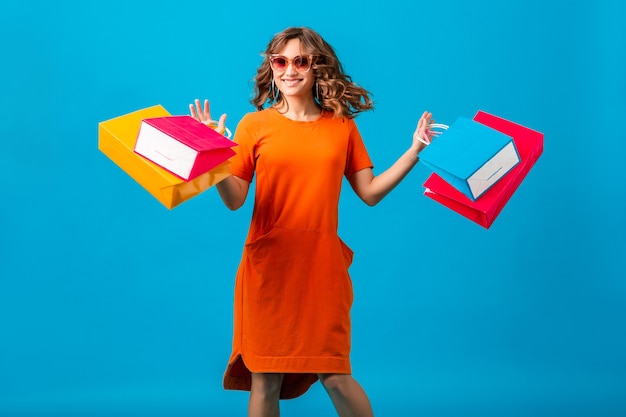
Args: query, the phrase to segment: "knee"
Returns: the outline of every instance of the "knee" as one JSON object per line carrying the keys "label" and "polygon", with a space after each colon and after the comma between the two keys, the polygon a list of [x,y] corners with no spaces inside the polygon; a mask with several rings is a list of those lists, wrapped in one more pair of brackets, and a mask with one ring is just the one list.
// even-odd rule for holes
{"label": "knee", "polygon": [[328,393],[333,393],[340,394],[345,393],[352,379],[351,375],[343,374],[320,374],[318,376],[322,384]]}
{"label": "knee", "polygon": [[257,394],[261,395],[265,397],[278,397],[280,393],[283,378],[283,374],[272,374],[256,373],[252,373],[251,378],[251,391]]}

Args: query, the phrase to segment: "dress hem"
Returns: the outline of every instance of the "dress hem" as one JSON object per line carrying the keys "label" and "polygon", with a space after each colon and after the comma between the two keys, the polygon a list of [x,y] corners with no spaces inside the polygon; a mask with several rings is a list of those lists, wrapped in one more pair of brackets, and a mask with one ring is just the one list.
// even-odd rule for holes
{"label": "dress hem", "polygon": [[[224,389],[229,390],[251,391],[251,372],[258,373],[284,373],[283,383],[280,394],[280,399],[291,399],[303,395],[318,379],[318,374],[351,374],[349,358],[292,358],[256,358],[252,360],[244,360],[242,354],[236,354],[230,362],[224,375],[223,384]],[[288,362],[292,365],[300,359],[305,362],[316,361],[317,366],[310,365],[296,369],[288,366],[276,366],[278,362]],[[335,362],[334,366],[320,364],[320,359],[331,362]],[[248,363],[253,363],[249,368]]]}

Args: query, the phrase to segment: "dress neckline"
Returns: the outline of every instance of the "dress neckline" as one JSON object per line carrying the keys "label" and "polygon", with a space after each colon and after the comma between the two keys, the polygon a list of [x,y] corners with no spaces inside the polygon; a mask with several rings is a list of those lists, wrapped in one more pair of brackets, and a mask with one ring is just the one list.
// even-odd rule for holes
{"label": "dress neckline", "polygon": [[325,118],[328,113],[325,109],[321,109],[320,115],[316,118],[312,120],[295,120],[288,117],[278,111],[275,107],[272,107],[267,110],[270,110],[275,114],[281,118],[290,122],[302,124],[315,123]]}

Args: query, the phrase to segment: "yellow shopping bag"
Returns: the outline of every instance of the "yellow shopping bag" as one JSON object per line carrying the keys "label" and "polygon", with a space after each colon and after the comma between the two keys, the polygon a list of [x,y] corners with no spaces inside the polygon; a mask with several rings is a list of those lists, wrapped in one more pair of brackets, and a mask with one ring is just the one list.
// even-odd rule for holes
{"label": "yellow shopping bag", "polygon": [[186,181],[176,176],[133,151],[142,120],[147,118],[171,116],[160,104],[99,123],[98,142],[98,148],[115,163],[165,206],[170,209],[196,196],[230,175],[226,162],[190,181]]}

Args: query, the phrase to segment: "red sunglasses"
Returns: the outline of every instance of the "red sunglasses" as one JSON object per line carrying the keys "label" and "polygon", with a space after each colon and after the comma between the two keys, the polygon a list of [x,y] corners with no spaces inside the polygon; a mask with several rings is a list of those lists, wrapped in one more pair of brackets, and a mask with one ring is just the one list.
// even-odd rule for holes
{"label": "red sunglasses", "polygon": [[270,56],[269,58],[271,66],[274,71],[281,72],[286,70],[289,64],[292,64],[295,69],[299,72],[308,72],[311,67],[313,59],[312,55],[297,56],[292,59],[290,59],[282,55],[275,54]]}

